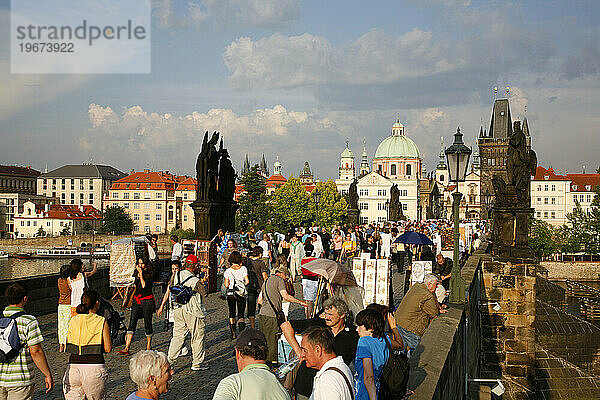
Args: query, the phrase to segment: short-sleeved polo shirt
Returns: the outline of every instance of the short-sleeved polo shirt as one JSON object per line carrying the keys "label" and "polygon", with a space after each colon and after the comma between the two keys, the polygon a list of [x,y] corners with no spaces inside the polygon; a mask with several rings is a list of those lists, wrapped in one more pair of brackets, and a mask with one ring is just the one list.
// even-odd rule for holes
{"label": "short-sleeved polo shirt", "polygon": [[[16,387],[32,385],[33,381],[34,363],[28,347],[41,343],[43,338],[37,319],[31,315],[25,314],[16,318],[18,331],[20,340],[23,347],[14,361],[4,364],[0,362],[0,387]],[[10,316],[18,312],[24,312],[24,309],[16,306],[7,306],[4,310],[4,316]]]}

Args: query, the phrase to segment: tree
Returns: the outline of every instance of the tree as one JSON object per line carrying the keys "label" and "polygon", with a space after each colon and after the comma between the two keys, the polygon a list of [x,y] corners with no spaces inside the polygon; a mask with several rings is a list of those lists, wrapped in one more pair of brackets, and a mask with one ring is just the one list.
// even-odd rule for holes
{"label": "tree", "polygon": [[238,199],[239,208],[236,214],[236,226],[240,229],[246,230],[251,226],[256,226],[261,227],[266,225],[269,213],[269,209],[267,204],[269,197],[266,193],[266,179],[258,173],[259,165],[254,165],[249,172],[243,175],[241,181],[245,192]]}
{"label": "tree", "polygon": [[178,227],[171,229],[170,235],[176,235],[179,239],[180,241],[184,239],[195,239],[195,233],[194,229],[188,228],[190,229],[185,229],[177,228]]}
{"label": "tree", "polygon": [[71,234],[70,227],[70,225],[66,224],[63,229],[60,233],[61,236],[67,236]]}
{"label": "tree", "polygon": [[549,224],[543,220],[533,219],[531,225],[529,241],[529,245],[535,252],[538,257],[543,258],[550,256],[559,250],[560,246],[556,239],[555,229]]}
{"label": "tree", "polygon": [[83,231],[85,232],[89,232],[93,230],[93,229],[92,225],[88,222],[86,222],[82,228]]}
{"label": "tree", "polygon": [[310,193],[306,190],[305,186],[301,184],[298,178],[291,177],[288,181],[277,189],[272,195],[270,204],[272,209],[272,224],[278,229],[285,232],[294,226],[304,226],[310,224],[315,215],[314,206]]}
{"label": "tree", "polygon": [[104,232],[114,232],[114,234],[120,234],[133,231],[133,222],[130,216],[126,212],[124,208],[117,206],[113,206],[106,209],[103,215],[103,221],[101,230]]}
{"label": "tree", "polygon": [[36,234],[37,237],[45,237],[46,235],[46,233],[42,226],[40,226]]}
{"label": "tree", "polygon": [[347,214],[347,208],[348,204],[346,199],[338,192],[337,187],[334,181],[330,179],[325,182],[317,182],[315,190],[318,190],[321,195],[318,207],[318,216],[317,213],[317,208],[315,203],[311,200],[311,209],[314,215],[313,219],[318,226],[330,227],[334,225],[340,225],[345,221]]}

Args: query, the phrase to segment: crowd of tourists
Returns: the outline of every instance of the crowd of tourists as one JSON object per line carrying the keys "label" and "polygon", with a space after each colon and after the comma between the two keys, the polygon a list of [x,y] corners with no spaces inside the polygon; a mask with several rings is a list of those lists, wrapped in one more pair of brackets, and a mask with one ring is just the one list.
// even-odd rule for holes
{"label": "crowd of tourists", "polygon": [[[234,343],[238,373],[222,379],[214,394],[213,399],[355,399],[402,398],[406,393],[406,383],[395,382],[408,377],[406,360],[417,347],[431,320],[445,311],[444,299],[453,263],[441,254],[441,244],[436,236],[445,227],[443,222],[414,223],[410,222],[385,226],[369,225],[323,229],[316,227],[297,227],[284,234],[260,229],[231,235],[222,231],[212,240],[222,248],[218,262],[222,277],[221,296],[227,304],[230,336]],[[208,271],[200,267],[196,255],[185,255],[177,236],[171,236],[172,249],[168,271],[160,271],[156,238],[149,234],[147,256],[137,258],[133,275],[133,289],[122,305],[131,309],[123,347],[117,354],[130,357],[130,375],[137,388],[126,400],[157,399],[169,390],[173,362],[190,351],[184,345],[186,337],[190,337],[192,371],[206,370],[205,326]],[[80,259],[74,259],[61,269],[58,285],[58,350],[69,353],[69,362],[63,377],[62,389],[66,399],[102,399],[106,397],[107,372],[104,355],[112,351],[114,338],[109,303],[86,283],[96,271],[96,263],[86,272]],[[433,273],[411,286],[396,309],[373,303],[353,316],[347,303],[341,297],[329,297],[317,304],[318,276],[302,266],[314,259],[327,258],[342,262],[360,253],[367,253],[370,258],[390,258],[395,265],[403,264],[405,258],[433,261]],[[32,399],[34,365],[44,374],[47,393],[55,384],[41,344],[43,338],[36,318],[26,312],[27,288],[16,282],[7,288],[5,294],[8,304],[0,321],[0,334],[14,328],[19,340],[12,352],[6,353],[0,342],[0,399]],[[152,349],[153,319],[155,314],[166,318],[172,325],[172,337],[166,354]],[[433,237],[435,245],[416,248],[393,243],[405,230],[415,230]],[[146,350],[129,354],[139,319],[144,319]],[[282,371],[278,341],[284,337],[292,361],[286,362]],[[153,288],[162,278],[168,282],[157,308]],[[304,308],[303,319],[290,317],[290,303],[295,303]],[[481,239],[474,237],[469,242],[470,250],[476,249]],[[301,293],[295,290],[295,282],[301,282]],[[399,386],[404,392],[397,398]]]}

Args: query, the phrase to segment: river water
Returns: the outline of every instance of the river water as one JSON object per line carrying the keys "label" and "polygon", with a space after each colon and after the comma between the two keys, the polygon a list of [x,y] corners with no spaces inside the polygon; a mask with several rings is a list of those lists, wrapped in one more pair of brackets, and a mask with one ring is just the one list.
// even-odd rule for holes
{"label": "river water", "polygon": [[[70,259],[31,259],[27,260],[12,258],[0,259],[0,280],[23,278],[32,277],[43,275],[52,274],[60,272],[61,266],[70,262]],[[100,259],[96,260],[98,268],[107,267],[109,266],[109,259]],[[91,269],[90,261],[85,259],[83,261],[84,266],[87,270]]]}

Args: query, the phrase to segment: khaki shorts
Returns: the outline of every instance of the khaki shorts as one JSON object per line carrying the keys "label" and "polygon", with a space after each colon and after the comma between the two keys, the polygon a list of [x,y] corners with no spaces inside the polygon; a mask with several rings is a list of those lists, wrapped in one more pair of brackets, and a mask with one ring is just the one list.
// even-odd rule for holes
{"label": "khaki shorts", "polygon": [[0,400],[25,400],[32,399],[34,391],[34,385],[14,387],[0,387]]}

